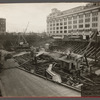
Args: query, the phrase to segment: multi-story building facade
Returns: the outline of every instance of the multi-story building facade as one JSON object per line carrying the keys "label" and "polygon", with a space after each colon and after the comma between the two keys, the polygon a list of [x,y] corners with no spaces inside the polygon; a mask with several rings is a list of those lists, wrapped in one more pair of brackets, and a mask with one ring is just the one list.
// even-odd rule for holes
{"label": "multi-story building facade", "polygon": [[64,11],[60,11],[56,9],[57,8],[52,9],[52,14],[51,12],[47,18],[47,33],[51,36],[58,36],[73,35],[81,35],[87,37],[85,36],[90,36],[95,30],[100,31],[100,3],[90,3],[85,6],[81,6],[71,9]]}
{"label": "multi-story building facade", "polygon": [[0,18],[0,35],[3,34],[7,33],[6,32],[6,19],[2,18]]}

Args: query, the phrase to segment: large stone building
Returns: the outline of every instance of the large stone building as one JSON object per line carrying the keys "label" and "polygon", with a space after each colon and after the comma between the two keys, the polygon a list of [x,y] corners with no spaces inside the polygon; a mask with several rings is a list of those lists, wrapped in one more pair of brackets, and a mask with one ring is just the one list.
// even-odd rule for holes
{"label": "large stone building", "polygon": [[2,18],[0,18],[0,36],[2,34],[6,34],[6,19]]}
{"label": "large stone building", "polygon": [[[47,33],[51,36],[58,36],[73,35],[80,35],[85,36],[83,37],[90,36],[93,32],[93,31],[97,30],[100,31],[100,3],[90,3],[85,6],[81,6],[71,9],[64,11],[60,11],[56,9],[57,8],[52,9],[52,14],[51,12],[47,18]],[[100,33],[99,34],[100,36]]]}

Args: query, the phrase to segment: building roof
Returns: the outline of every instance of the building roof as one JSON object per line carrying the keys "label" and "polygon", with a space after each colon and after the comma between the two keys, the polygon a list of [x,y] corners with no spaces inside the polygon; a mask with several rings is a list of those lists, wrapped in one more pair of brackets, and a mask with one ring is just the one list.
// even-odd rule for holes
{"label": "building roof", "polygon": [[68,10],[57,12],[54,13],[54,12],[50,14],[49,14],[48,18],[51,18],[60,17],[64,15],[69,15],[77,13],[80,13],[85,11],[85,12],[89,10],[98,9],[96,8],[100,7],[100,3],[89,3],[85,6],[80,6],[72,8]]}
{"label": "building roof", "polygon": [[0,20],[5,20],[7,18],[0,18]]}

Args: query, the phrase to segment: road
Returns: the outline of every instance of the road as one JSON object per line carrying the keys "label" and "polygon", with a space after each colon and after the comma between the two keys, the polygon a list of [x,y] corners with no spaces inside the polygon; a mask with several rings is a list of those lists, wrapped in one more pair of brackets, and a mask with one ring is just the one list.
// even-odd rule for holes
{"label": "road", "polygon": [[[2,95],[5,96],[23,96],[27,97],[25,96],[41,97],[55,97],[53,96],[57,97],[61,97],[76,96],[80,96],[82,95],[78,92],[73,90],[57,84],[52,82],[39,77],[26,72],[16,68],[12,68],[12,69],[5,70],[1,73],[0,74],[1,81],[0,86],[2,91]],[[7,60],[4,64],[5,68],[18,66],[18,64],[13,61],[15,60],[11,59],[9,60]]]}

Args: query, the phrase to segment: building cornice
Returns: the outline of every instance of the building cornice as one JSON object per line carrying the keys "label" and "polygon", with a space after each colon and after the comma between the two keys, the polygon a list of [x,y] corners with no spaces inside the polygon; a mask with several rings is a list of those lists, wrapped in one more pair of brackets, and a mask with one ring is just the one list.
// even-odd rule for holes
{"label": "building cornice", "polygon": [[84,13],[82,14],[90,12],[99,11],[100,10],[100,6],[96,7],[90,8],[85,9],[75,12],[67,14],[60,15],[58,16],[52,17],[49,19],[47,20],[53,20],[51,19],[63,17],[64,18],[66,16],[74,16],[74,14],[79,15],[80,13]]}

